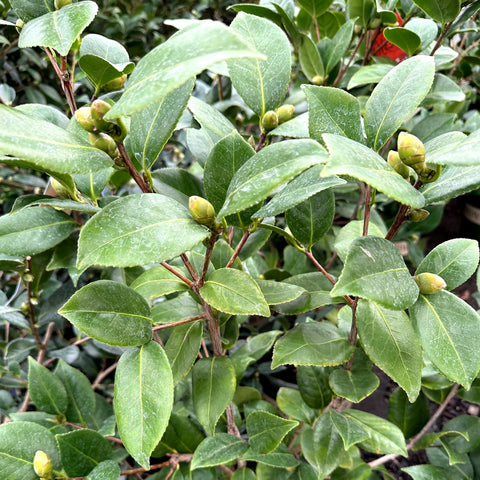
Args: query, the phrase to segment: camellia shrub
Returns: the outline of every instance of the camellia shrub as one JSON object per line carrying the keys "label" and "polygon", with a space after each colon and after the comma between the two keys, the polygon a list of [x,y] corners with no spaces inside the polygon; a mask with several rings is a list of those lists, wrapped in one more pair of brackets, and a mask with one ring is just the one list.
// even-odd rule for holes
{"label": "camellia shrub", "polygon": [[[109,480],[126,479],[340,479],[411,478],[415,479],[480,478],[479,416],[463,415],[436,423],[452,400],[479,403],[480,319],[475,309],[454,291],[476,273],[480,252],[476,239],[452,238],[427,249],[428,234],[439,225],[447,201],[480,188],[480,116],[475,106],[479,76],[477,2],[405,0],[305,0],[235,4],[229,11],[233,23],[187,18],[168,21],[177,32],[134,62],[122,44],[93,30],[99,5],[89,0],[9,0],[3,7],[1,61],[14,69],[4,73],[0,87],[0,162],[2,214],[0,221],[0,328],[2,332],[0,371],[0,478],[4,480],[67,479]],[[45,70],[58,76],[40,100],[59,95],[62,110],[47,103],[17,102],[15,67],[23,75]],[[388,416],[370,413],[356,405],[379,389],[380,378],[389,385]]]}

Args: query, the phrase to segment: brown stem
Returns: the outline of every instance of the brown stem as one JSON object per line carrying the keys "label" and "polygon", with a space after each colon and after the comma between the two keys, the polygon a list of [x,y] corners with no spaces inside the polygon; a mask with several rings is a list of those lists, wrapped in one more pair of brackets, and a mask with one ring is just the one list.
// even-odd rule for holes
{"label": "brown stem", "polygon": [[244,234],[242,238],[236,248],[232,256],[226,266],[226,268],[230,268],[233,264],[244,246],[250,235],[250,231],[248,229]]}
{"label": "brown stem", "polygon": [[[29,314],[29,317],[28,317],[31,330],[40,351],[44,349],[44,345],[40,337],[36,323],[35,313],[34,308],[32,301],[33,296],[32,289],[32,281],[26,280],[27,301]],[[31,275],[31,256],[27,256],[26,259],[27,271],[27,275]]]}
{"label": "brown stem", "polygon": [[185,283],[191,288],[193,287],[193,282],[187,278],[181,273],[167,263],[165,262],[161,262],[161,265]]}
{"label": "brown stem", "polygon": [[365,210],[364,217],[363,232],[363,236],[367,236],[368,234],[368,230],[370,218],[371,207],[370,203],[371,199],[371,186],[367,184],[365,190],[365,197],[364,206]]}
{"label": "brown stem", "polygon": [[205,280],[210,262],[210,261],[215,243],[218,237],[218,232],[212,232],[211,236],[209,237],[207,249],[206,251],[204,263],[200,279],[200,287],[202,286]]}
{"label": "brown stem", "polygon": [[241,439],[241,436],[239,431],[235,423],[234,416],[233,404],[231,402],[227,407],[226,411],[227,423],[227,433],[228,433],[237,437]]}
{"label": "brown stem", "polygon": [[[418,442],[428,431],[440,416],[453,398],[456,394],[459,388],[458,384],[455,384],[445,399],[429,420],[418,434],[414,436],[406,446],[407,451],[410,451]],[[374,468],[397,458],[400,455],[394,454],[388,454],[368,463],[371,468]]]}
{"label": "brown stem", "polygon": [[128,170],[135,182],[144,193],[152,193],[152,191],[138,171],[136,169],[129,157],[124,146],[121,142],[116,142],[117,147],[121,156],[123,162],[125,166]]}
{"label": "brown stem", "polygon": [[433,56],[434,54],[438,49],[441,45],[441,44],[449,29],[453,22],[453,20],[445,25],[445,27],[442,33],[440,34],[438,39],[430,54],[430,56]]}
{"label": "brown stem", "polygon": [[394,221],[391,226],[385,237],[388,240],[392,240],[395,235],[405,220],[405,217],[409,207],[405,205],[401,205],[394,220]]}
{"label": "brown stem", "polygon": [[[448,75],[453,75],[453,74],[461,61],[469,51],[477,47],[480,43],[480,39],[478,39],[470,45],[460,54],[455,58],[453,62],[453,66],[450,71]],[[460,49],[463,43],[463,39],[460,47]],[[464,39],[466,35],[467,37],[467,34],[465,34]]]}
{"label": "brown stem", "polygon": [[224,96],[222,80],[222,76],[220,75],[217,76],[218,86],[218,92],[220,101],[222,101],[224,100]]}
{"label": "brown stem", "polygon": [[299,435],[300,434],[304,424],[304,422],[301,422],[297,428],[290,442],[289,443],[288,448],[291,450],[293,447]]}
{"label": "brown stem", "polygon": [[341,67],[339,70],[339,72],[332,85],[334,87],[336,87],[348,69],[356,54],[362,42],[365,35],[365,31],[363,29],[360,35],[356,46],[346,65]]}
{"label": "brown stem", "polygon": [[[357,338],[356,314],[357,305],[358,303],[358,299],[356,297],[351,306],[352,310],[352,323],[349,338],[349,343],[353,345],[354,346],[356,346]],[[347,370],[351,370],[353,363],[353,354],[348,361],[346,363],[344,369]]]}
{"label": "brown stem", "polygon": [[206,319],[206,323],[212,345],[214,356],[223,356],[223,348],[221,340],[219,328],[217,320],[213,314],[211,308],[203,299],[204,298],[199,297],[201,301],[204,310],[204,314]]}
{"label": "brown stem", "polygon": [[216,465],[217,469],[218,468],[230,478],[233,477],[234,472],[229,468],[227,466],[220,464],[221,465]]}
{"label": "brown stem", "polygon": [[176,322],[169,323],[167,324],[163,324],[155,326],[155,327],[151,330],[156,331],[169,328],[188,323],[198,320],[205,319],[205,314],[201,314],[196,316],[192,317]]}
{"label": "brown stem", "polygon": [[105,378],[112,372],[116,369],[118,362],[119,361],[117,361],[109,367],[98,374],[92,385],[92,389],[95,389],[99,387],[104,378]]}
{"label": "brown stem", "polygon": [[267,135],[264,133],[262,133],[259,139],[259,141],[255,150],[257,152],[259,152],[262,147],[263,147],[267,138]]}
{"label": "brown stem", "polygon": [[180,255],[180,256],[185,266],[189,272],[196,286],[197,285],[198,287],[199,278],[198,274],[185,253],[184,253]]}

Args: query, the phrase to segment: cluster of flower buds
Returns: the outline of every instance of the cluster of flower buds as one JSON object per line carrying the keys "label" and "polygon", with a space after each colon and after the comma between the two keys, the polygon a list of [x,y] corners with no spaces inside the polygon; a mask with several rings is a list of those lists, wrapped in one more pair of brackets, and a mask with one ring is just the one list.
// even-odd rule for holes
{"label": "cluster of flower buds", "polygon": [[294,111],[294,106],[286,104],[274,110],[267,111],[264,115],[261,120],[261,126],[262,132],[268,132],[274,129],[279,125],[289,120],[293,117]]}
{"label": "cluster of flower buds", "polygon": [[97,148],[102,150],[107,153],[114,161],[120,157],[116,143],[123,141],[127,133],[127,129],[121,119],[117,119],[113,122],[105,121],[104,116],[112,107],[109,103],[101,99],[97,99],[92,103],[90,107],[81,107],[75,113],[76,118],[81,127],[86,130],[89,134],[90,143]]}
{"label": "cluster of flower buds", "polygon": [[407,179],[410,177],[410,167],[416,172],[419,181],[423,183],[429,183],[437,180],[441,172],[441,166],[434,168],[428,167],[425,162],[425,145],[415,136],[405,132],[401,132],[398,137],[397,143],[398,151],[389,151],[387,162],[401,175]]}
{"label": "cluster of flower buds", "polygon": [[415,276],[414,279],[418,286],[421,294],[427,295],[436,293],[446,288],[447,284],[443,278],[436,274],[430,273],[424,272],[426,273],[421,273]]}
{"label": "cluster of flower buds", "polygon": [[34,472],[39,476],[41,480],[52,480],[53,467],[52,462],[49,456],[45,452],[38,450],[35,454],[33,462]]}

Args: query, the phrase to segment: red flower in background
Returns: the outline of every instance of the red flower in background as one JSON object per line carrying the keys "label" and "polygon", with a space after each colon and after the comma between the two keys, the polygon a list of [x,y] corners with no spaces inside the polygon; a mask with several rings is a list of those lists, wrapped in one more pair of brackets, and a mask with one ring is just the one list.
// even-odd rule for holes
{"label": "red flower in background", "polygon": [[[397,46],[387,41],[383,33],[382,32],[378,33],[378,29],[375,33],[377,34],[373,45],[372,50],[374,56],[385,56],[390,58],[396,61],[396,62],[400,62],[408,57],[407,53]],[[403,26],[403,21],[398,12],[395,12],[397,17],[398,26]]]}

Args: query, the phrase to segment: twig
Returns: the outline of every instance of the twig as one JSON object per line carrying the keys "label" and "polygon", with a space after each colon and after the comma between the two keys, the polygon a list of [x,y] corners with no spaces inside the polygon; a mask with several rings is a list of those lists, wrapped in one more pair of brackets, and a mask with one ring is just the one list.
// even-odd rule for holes
{"label": "twig", "polygon": [[293,447],[300,433],[302,428],[303,428],[304,422],[301,422],[297,428],[290,442],[289,443],[288,448],[291,450]]}
{"label": "twig", "polygon": [[176,322],[169,323],[167,324],[163,324],[155,326],[152,330],[155,331],[174,327],[180,325],[203,319],[205,318],[205,314],[202,314],[192,317]]}
{"label": "twig", "polygon": [[233,264],[244,246],[250,235],[250,231],[248,230],[247,230],[240,241],[226,266],[226,268],[230,268]]}
{"label": "twig", "polygon": [[237,437],[241,439],[241,436],[239,431],[235,423],[233,405],[231,402],[227,407],[226,411],[227,423],[227,433],[228,433]]}
{"label": "twig", "polygon": [[334,87],[336,87],[348,69],[356,54],[362,42],[365,35],[365,30],[362,30],[361,34],[360,35],[356,46],[346,65],[341,67],[339,70],[339,72],[332,85]]}
{"label": "twig", "polygon": [[180,256],[185,266],[189,272],[196,286],[197,284],[198,286],[199,278],[199,277],[194,267],[193,266],[185,253],[182,253]]}
{"label": "twig", "polygon": [[261,151],[260,150],[264,145],[267,138],[266,134],[264,133],[262,133],[259,139],[259,141],[255,150],[257,152]]}
{"label": "twig", "polygon": [[121,156],[123,162],[125,166],[128,170],[130,174],[143,193],[152,193],[150,188],[135,167],[130,159],[126,150],[124,146],[121,142],[116,142],[117,147]]}
{"label": "twig", "polygon": [[36,322],[34,307],[32,301],[33,297],[32,288],[32,280],[27,276],[31,276],[31,266],[32,268],[31,260],[32,260],[31,256],[26,256],[26,264],[27,268],[25,277],[27,294],[27,302],[29,314],[29,322],[32,333],[39,348],[41,351],[44,347],[44,346],[39,334]]}
{"label": "twig", "polygon": [[430,56],[433,56],[434,54],[438,49],[440,47],[443,40],[451,26],[453,22],[453,20],[445,25],[445,27],[442,33],[440,34],[438,39],[430,54]]}
{"label": "twig", "polygon": [[161,265],[185,283],[191,288],[192,288],[193,284],[193,282],[187,278],[173,267],[169,265],[169,264],[165,262],[161,262]]}
{"label": "twig", "polygon": [[92,389],[95,389],[99,387],[104,378],[105,378],[117,367],[118,361],[103,371],[98,374],[92,385]]}
{"label": "twig", "polygon": [[208,270],[209,265],[215,243],[219,235],[218,232],[212,232],[211,236],[209,237],[207,249],[206,251],[204,263],[200,279],[200,287],[202,286],[206,277]]}
{"label": "twig", "polygon": [[91,337],[87,336],[85,337],[80,339],[74,342],[72,345],[75,346],[82,344],[89,340],[91,340]]}

